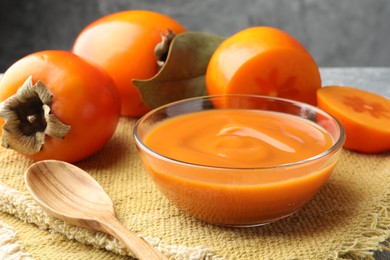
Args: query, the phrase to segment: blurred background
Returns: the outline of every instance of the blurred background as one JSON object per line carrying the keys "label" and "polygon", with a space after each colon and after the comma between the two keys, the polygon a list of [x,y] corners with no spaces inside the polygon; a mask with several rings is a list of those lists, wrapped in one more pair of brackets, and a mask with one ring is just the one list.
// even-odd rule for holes
{"label": "blurred background", "polygon": [[286,31],[299,40],[310,52],[320,67],[390,67],[390,0],[384,0],[228,0],[150,0],[146,1],[138,0],[68,0],[64,1],[54,0],[0,0],[0,71],[4,71],[15,61],[32,52],[48,49],[61,49],[70,50],[77,35],[86,25],[102,16],[118,11],[130,9],[146,9],[161,12],[174,18],[191,31],[203,31],[224,36],[228,36],[250,26],[259,25],[264,25],[276,27]]}

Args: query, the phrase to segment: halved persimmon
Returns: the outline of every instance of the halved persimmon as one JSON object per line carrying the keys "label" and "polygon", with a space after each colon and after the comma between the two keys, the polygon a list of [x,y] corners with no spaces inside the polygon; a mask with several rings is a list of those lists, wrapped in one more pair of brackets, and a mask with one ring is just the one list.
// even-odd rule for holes
{"label": "halved persimmon", "polygon": [[346,136],[346,141],[344,147],[353,150],[366,153],[376,153],[390,151],[390,100],[377,94],[355,88],[343,86],[328,86],[322,88],[317,91],[318,107],[322,109],[337,118],[345,128]]}
{"label": "halved persimmon", "polygon": [[273,96],[287,98],[316,105],[316,92],[321,86],[321,79],[318,67],[316,63],[310,54],[300,42],[284,31],[270,27],[252,27],[239,32],[225,40],[216,50],[212,56],[209,63],[206,74],[206,85],[208,94],[212,95],[217,94],[251,94]]}

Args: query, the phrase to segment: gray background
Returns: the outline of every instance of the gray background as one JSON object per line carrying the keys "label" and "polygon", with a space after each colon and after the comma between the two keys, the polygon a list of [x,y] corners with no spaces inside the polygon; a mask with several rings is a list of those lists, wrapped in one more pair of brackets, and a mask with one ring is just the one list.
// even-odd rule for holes
{"label": "gray background", "polygon": [[390,67],[390,0],[230,0],[104,0],[0,0],[0,71],[4,71],[14,62],[29,53],[46,49],[70,49],[77,35],[87,24],[104,15],[121,10],[132,9],[146,9],[158,11],[173,17],[191,31],[204,31],[224,36],[228,36],[248,26],[265,25],[277,27],[286,31],[303,43],[321,67]]}

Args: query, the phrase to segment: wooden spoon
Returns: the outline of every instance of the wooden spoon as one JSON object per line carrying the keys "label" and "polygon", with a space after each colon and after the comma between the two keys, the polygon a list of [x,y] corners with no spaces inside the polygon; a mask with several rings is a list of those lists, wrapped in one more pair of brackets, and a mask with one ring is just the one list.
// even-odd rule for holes
{"label": "wooden spoon", "polygon": [[141,238],[132,233],[120,224],[115,215],[112,201],[99,184],[88,173],[73,165],[65,162],[52,160],[47,160],[34,163],[27,170],[25,174],[25,181],[28,189],[31,195],[36,202],[51,214],[56,217],[71,224],[107,233],[118,239],[132,251],[137,258],[142,259],[167,259],[162,253],[158,251]]}

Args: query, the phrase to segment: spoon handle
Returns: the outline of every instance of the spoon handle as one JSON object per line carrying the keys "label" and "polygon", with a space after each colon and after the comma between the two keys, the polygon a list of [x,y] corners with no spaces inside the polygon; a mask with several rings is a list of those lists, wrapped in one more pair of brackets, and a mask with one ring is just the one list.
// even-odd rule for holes
{"label": "spoon handle", "polygon": [[156,249],[150,245],[144,240],[128,230],[117,220],[115,216],[106,216],[101,222],[104,227],[105,231],[123,243],[127,248],[131,250],[138,259],[143,260],[143,259],[148,260],[153,260],[158,259],[163,260],[168,258]]}

